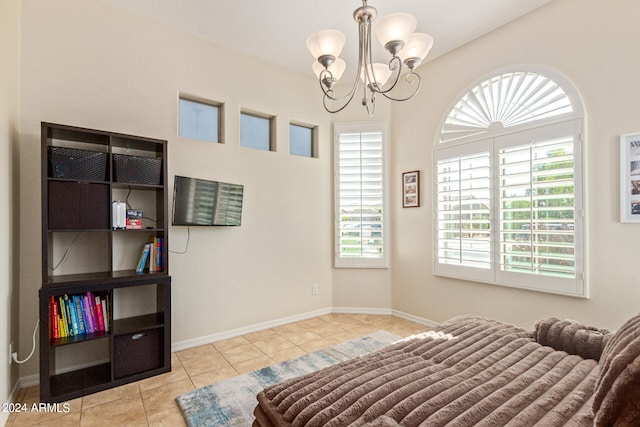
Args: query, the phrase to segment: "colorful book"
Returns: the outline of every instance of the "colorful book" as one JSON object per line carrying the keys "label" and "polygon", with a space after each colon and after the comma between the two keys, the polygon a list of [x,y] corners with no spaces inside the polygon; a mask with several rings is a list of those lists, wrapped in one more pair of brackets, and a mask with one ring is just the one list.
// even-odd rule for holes
{"label": "colorful book", "polygon": [[64,337],[68,337],[69,335],[69,330],[68,326],[67,315],[64,302],[63,297],[58,297],[59,302],[59,306],[62,320],[62,330],[63,334],[60,336]]}
{"label": "colorful book", "polygon": [[149,254],[149,261],[148,263],[149,273],[153,273],[155,270],[156,265],[155,264],[156,248],[154,243],[153,242],[149,244],[150,249]]}
{"label": "colorful book", "polygon": [[102,311],[102,307],[101,300],[99,296],[95,296],[95,306],[96,316],[98,323],[100,332],[101,331],[105,331],[105,327],[103,315]]}
{"label": "colorful book", "polygon": [[85,334],[86,332],[85,323],[82,308],[82,304],[78,295],[73,295],[72,297],[76,311],[76,316],[78,320],[78,329],[80,334]]}
{"label": "colorful book", "polygon": [[69,318],[71,319],[71,326],[70,333],[72,330],[72,335],[75,336],[79,335],[78,321],[77,317],[77,313],[75,307],[72,300],[71,300],[66,293],[64,296],[64,300],[69,314]]}
{"label": "colorful book", "polygon": [[83,305],[85,313],[85,318],[87,322],[88,330],[89,333],[92,333],[96,331],[91,314],[90,305],[88,301],[88,297],[86,295],[82,297],[83,301]]}
{"label": "colorful book", "polygon": [[150,249],[150,245],[149,244],[145,244],[145,246],[144,246],[137,265],[136,270],[139,274],[143,272],[146,265],[147,260],[149,256]]}
{"label": "colorful book", "polygon": [[107,304],[105,299],[102,299],[101,303],[102,305],[102,310],[104,325],[104,330],[108,332],[109,330],[109,325],[107,308]]}
{"label": "colorful book", "polygon": [[97,321],[96,313],[95,308],[95,301],[93,296],[91,292],[87,292],[87,296],[90,310],[90,315],[92,319],[93,325],[94,323],[95,332],[96,332],[100,331],[98,322]]}
{"label": "colorful book", "polygon": [[50,314],[51,318],[50,322],[51,326],[50,337],[53,338],[59,338],[59,324],[58,307],[56,302],[55,297],[51,296],[50,301]]}

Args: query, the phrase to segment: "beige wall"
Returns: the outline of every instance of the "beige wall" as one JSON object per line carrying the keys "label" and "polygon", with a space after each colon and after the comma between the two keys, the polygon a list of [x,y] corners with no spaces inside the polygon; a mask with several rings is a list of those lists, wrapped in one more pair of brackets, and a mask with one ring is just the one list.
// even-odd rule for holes
{"label": "beige wall", "polygon": [[[192,227],[187,255],[170,254],[170,273],[173,278],[173,343],[182,343],[240,328],[332,307],[331,135],[329,117],[322,109],[314,80],[310,76],[294,73],[218,48],[211,44],[96,2],[27,0],[23,2],[23,16],[21,184],[21,238],[22,242],[20,335],[23,343],[29,342],[30,333],[37,318],[37,295],[40,284],[40,245],[40,205],[39,128],[41,120],[167,139],[170,194],[174,174],[244,184],[245,194],[241,228]],[[225,103],[225,145],[177,138],[177,100],[180,92]],[[265,152],[239,147],[239,111],[244,108],[277,116],[277,152]],[[289,155],[288,120],[319,125],[319,159],[312,159]],[[187,227],[170,227],[170,249],[183,251],[187,240]],[[23,377],[37,373],[37,358],[19,373]],[[82,245],[72,247],[68,263],[82,250]],[[319,284],[319,295],[312,296],[311,284]]]}
{"label": "beige wall", "polygon": [[[381,312],[390,311],[391,303],[391,261],[388,268],[363,269],[343,268],[336,268],[333,272],[333,306],[337,308],[354,311],[363,310],[371,312]],[[392,186],[393,180],[390,158],[394,141],[392,135],[393,124],[390,120],[392,104],[382,96],[377,97],[374,116],[370,117],[360,101],[363,95],[361,84],[352,102],[341,112],[331,116],[332,123],[358,123],[371,121],[378,122],[386,122],[387,126],[386,154],[387,158],[387,184]],[[346,71],[341,80],[346,84],[336,90],[338,96],[349,92],[356,72],[352,69]],[[391,215],[387,215],[387,227],[392,226],[393,219]],[[388,202],[392,203],[390,190],[387,194]],[[333,229],[329,231],[333,238]],[[391,241],[393,236],[389,234]],[[332,138],[331,144],[335,143]],[[387,249],[391,249],[391,244]]]}
{"label": "beige wall", "polygon": [[[18,329],[17,308],[18,302],[17,279],[14,268],[16,244],[14,223],[16,216],[14,211],[16,194],[13,186],[17,183],[17,170],[14,166],[18,153],[20,65],[20,0],[7,0],[0,3],[0,51],[3,55],[0,59],[0,261],[0,350],[0,403],[8,402],[19,377],[16,363],[10,366],[7,351],[11,342],[18,344]],[[0,413],[0,424],[4,423],[8,414]]]}
{"label": "beige wall", "polygon": [[[640,130],[639,58],[634,42],[640,35],[634,19],[640,15],[640,5],[634,0],[617,0],[604,5],[598,0],[560,0],[422,67],[423,87],[417,99],[391,106],[381,101],[374,119],[390,122],[389,168],[392,269],[368,270],[333,269],[332,123],[369,120],[357,104],[333,117],[322,110],[316,81],[243,56],[95,2],[22,0],[22,31],[17,30],[20,1],[11,0],[8,15],[3,12],[0,30],[3,50],[18,62],[20,51],[11,41],[22,35],[21,68],[0,66],[0,90],[12,92],[21,78],[22,94],[0,98],[0,138],[12,141],[10,125],[17,122],[17,103],[21,104],[19,179],[12,178],[9,171],[18,150],[1,146],[3,197],[19,184],[20,217],[20,305],[20,319],[7,322],[20,331],[21,354],[29,353],[32,329],[37,319],[37,294],[40,284],[40,243],[39,122],[49,121],[167,139],[169,143],[169,174],[223,180],[245,184],[245,209],[241,228],[192,228],[188,255],[171,254],[170,271],[173,277],[173,343],[191,341],[243,327],[333,307],[388,308],[438,322],[459,313],[475,313],[531,327],[534,321],[550,314],[614,328],[638,309],[637,254],[640,226],[618,223],[618,135]],[[438,122],[461,91],[482,75],[505,66],[530,63],[546,65],[566,75],[582,94],[587,112],[587,210],[590,299],[585,300],[439,278],[432,275],[431,190],[431,153]],[[177,138],[177,95],[181,92],[225,103],[226,145],[217,145]],[[278,116],[278,152],[268,154],[239,147],[239,113],[241,107]],[[287,120],[291,119],[320,126],[320,159],[307,159],[288,156]],[[401,209],[400,178],[402,171],[422,170],[422,208]],[[171,227],[170,244],[173,250],[182,250],[188,237],[184,227]],[[2,270],[0,313],[8,305],[11,274]],[[1,234],[0,260],[11,266],[11,237]],[[19,372],[22,378],[37,373],[36,357]],[[0,210],[0,225],[10,224],[13,210]],[[9,329],[1,329],[0,346],[7,346]],[[311,283],[319,283],[320,295],[311,296]]]}
{"label": "beige wall", "polygon": [[[418,101],[396,106],[393,111],[395,150],[392,157],[395,177],[405,170],[419,169],[423,172],[422,205],[420,209],[401,209],[394,203],[393,298],[394,309],[438,321],[463,313],[475,313],[531,327],[536,320],[551,315],[570,318],[614,329],[639,310],[640,297],[638,251],[640,247],[640,225],[619,223],[619,135],[640,130],[640,58],[635,40],[640,39],[640,27],[636,24],[640,13],[640,3],[634,0],[620,0],[604,3],[598,0],[556,0],[536,11],[423,67],[421,72],[425,81]],[[475,80],[492,71],[515,64],[540,64],[555,69],[570,79],[581,94],[587,111],[586,155],[588,252],[587,271],[591,299],[580,299],[435,277],[432,273],[432,232],[431,227],[432,151],[438,123],[456,98]]]}

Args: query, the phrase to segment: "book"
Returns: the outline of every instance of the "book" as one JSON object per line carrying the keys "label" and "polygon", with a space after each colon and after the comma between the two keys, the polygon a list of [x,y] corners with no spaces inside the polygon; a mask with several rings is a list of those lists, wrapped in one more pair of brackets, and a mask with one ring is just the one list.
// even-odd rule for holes
{"label": "book", "polygon": [[71,319],[71,327],[70,332],[72,332],[72,335],[75,336],[79,335],[78,321],[77,316],[77,312],[74,305],[72,300],[71,300],[66,293],[64,296],[64,300],[69,314],[69,318]]}
{"label": "book", "polygon": [[100,332],[101,331],[105,331],[105,327],[103,315],[102,311],[102,307],[101,300],[99,296],[95,296],[95,306],[96,316],[98,323]]}
{"label": "book", "polygon": [[99,326],[97,319],[95,307],[95,301],[93,296],[91,292],[87,292],[88,306],[89,304],[90,314],[95,329],[95,333],[100,331]]}
{"label": "book", "polygon": [[51,318],[50,322],[51,326],[50,333],[50,338],[59,338],[59,320],[58,307],[54,296],[50,296],[50,314]]}
{"label": "book", "polygon": [[95,332],[95,328],[91,315],[90,306],[88,302],[88,298],[85,294],[82,298],[83,300],[83,305],[85,312],[85,318],[87,322],[88,330],[89,333],[93,333]]}
{"label": "book", "polygon": [[150,245],[149,244],[145,244],[141,253],[136,269],[137,273],[141,273],[143,272],[146,265],[147,260],[149,256],[150,249]]}
{"label": "book", "polygon": [[151,273],[155,272],[155,264],[156,248],[154,243],[153,242],[149,244],[150,251],[149,249],[149,261],[148,263],[149,273]]}
{"label": "book", "polygon": [[86,332],[85,323],[83,314],[82,309],[82,304],[78,295],[73,295],[72,297],[73,301],[76,311],[76,316],[78,320],[78,329],[80,334],[85,334]]}
{"label": "book", "polygon": [[61,337],[65,337],[69,336],[69,332],[67,320],[65,307],[63,298],[60,296],[59,298],[58,296],[59,304],[60,314],[62,322],[62,327],[60,333],[61,333]]}
{"label": "book", "polygon": [[107,304],[106,299],[102,299],[101,303],[102,305],[102,310],[104,325],[104,330],[108,332],[109,330],[109,325],[107,308]]}

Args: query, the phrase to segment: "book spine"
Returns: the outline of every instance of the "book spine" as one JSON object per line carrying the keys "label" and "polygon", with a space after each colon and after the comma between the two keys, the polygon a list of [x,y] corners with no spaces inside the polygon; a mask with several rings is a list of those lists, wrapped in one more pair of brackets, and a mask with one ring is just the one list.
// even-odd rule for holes
{"label": "book spine", "polygon": [[99,296],[95,296],[95,307],[96,315],[100,331],[105,331],[105,327],[103,317],[101,300]]}
{"label": "book spine", "polygon": [[55,297],[51,296],[50,301],[50,338],[59,338],[59,324],[58,309],[57,304],[55,300]]}
{"label": "book spine", "polygon": [[102,306],[102,310],[104,326],[104,330],[108,332],[109,330],[109,325],[107,308],[107,304],[105,299],[104,298],[101,302]]}
{"label": "book spine", "polygon": [[148,262],[149,269],[149,273],[153,273],[155,270],[155,246],[152,242],[150,245],[149,243],[150,248],[149,257],[149,264]]}
{"label": "book spine", "polygon": [[90,314],[94,327],[96,333],[100,330],[99,327],[97,320],[95,308],[95,301],[91,292],[87,292],[87,296],[90,310]]}
{"label": "book spine", "polygon": [[65,296],[63,297],[63,301],[62,303],[64,307],[64,311],[66,315],[66,320],[67,326],[68,336],[72,336],[74,335],[73,324],[73,319],[71,315],[71,312],[68,301],[68,297],[65,293]]}
{"label": "book spine", "polygon": [[146,262],[149,255],[149,245],[145,244],[140,257],[136,270],[139,274],[143,272],[146,265]]}
{"label": "book spine", "polygon": [[155,271],[160,271],[162,270],[161,265],[162,267],[161,260],[161,239],[157,237],[154,237],[154,244],[156,249],[156,253],[155,260],[156,266]]}
{"label": "book spine", "polygon": [[65,302],[67,305],[70,315],[73,333],[74,337],[75,336],[79,335],[79,329],[78,325],[77,312],[73,300],[70,298],[65,294],[64,299],[65,297]]}
{"label": "book spine", "polygon": [[83,302],[83,306],[85,311],[85,317],[87,321],[88,329],[89,333],[91,333],[95,332],[95,327],[91,317],[90,305],[89,304],[87,295],[82,297]]}
{"label": "book spine", "polygon": [[64,301],[62,297],[58,297],[59,303],[59,307],[63,326],[62,331],[63,332],[61,336],[64,337],[68,337],[69,335],[68,322],[67,323],[66,311]]}
{"label": "book spine", "polygon": [[74,304],[76,311],[76,316],[78,320],[78,329],[80,334],[85,334],[86,332],[85,324],[82,309],[82,304],[80,301],[80,297],[77,295],[72,296]]}

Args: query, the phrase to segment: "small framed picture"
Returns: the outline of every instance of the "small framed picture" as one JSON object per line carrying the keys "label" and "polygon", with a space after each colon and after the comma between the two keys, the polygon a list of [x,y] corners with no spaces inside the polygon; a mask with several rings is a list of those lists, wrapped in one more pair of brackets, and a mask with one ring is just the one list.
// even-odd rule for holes
{"label": "small framed picture", "polygon": [[420,182],[420,171],[412,171],[410,172],[406,172],[402,174],[402,188],[403,204],[403,208],[416,207],[420,206],[419,188]]}
{"label": "small framed picture", "polygon": [[620,202],[620,221],[628,223],[636,222],[640,222],[640,132],[637,133],[620,135],[620,189],[621,193]]}

